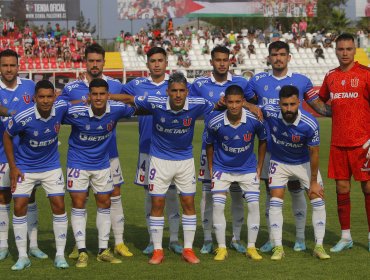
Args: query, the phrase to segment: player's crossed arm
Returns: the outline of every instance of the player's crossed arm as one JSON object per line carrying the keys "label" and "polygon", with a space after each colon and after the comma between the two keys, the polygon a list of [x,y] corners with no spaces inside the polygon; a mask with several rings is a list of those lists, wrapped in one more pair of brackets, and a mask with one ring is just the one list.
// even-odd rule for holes
{"label": "player's crossed arm", "polygon": [[331,106],[323,102],[320,98],[316,98],[316,99],[309,101],[307,101],[307,102],[312,109],[317,113],[323,116],[329,117],[332,116],[332,111]]}

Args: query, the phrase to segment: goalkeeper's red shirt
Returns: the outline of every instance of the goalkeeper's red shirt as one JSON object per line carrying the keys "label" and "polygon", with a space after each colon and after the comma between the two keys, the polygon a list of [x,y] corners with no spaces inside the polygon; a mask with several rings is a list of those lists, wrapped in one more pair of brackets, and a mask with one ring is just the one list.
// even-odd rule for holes
{"label": "goalkeeper's red shirt", "polygon": [[345,147],[354,147],[363,145],[370,137],[370,68],[355,62],[354,66],[348,71],[344,72],[338,67],[328,72],[326,75],[319,93],[319,97],[325,102],[331,99],[332,113],[332,134],[331,145]]}

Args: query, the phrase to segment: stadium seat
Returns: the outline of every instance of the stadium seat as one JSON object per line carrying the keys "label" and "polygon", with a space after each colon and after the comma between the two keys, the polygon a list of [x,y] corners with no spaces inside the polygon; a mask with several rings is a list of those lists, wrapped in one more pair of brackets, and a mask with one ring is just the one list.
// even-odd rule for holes
{"label": "stadium seat", "polygon": [[59,62],[58,67],[63,70],[64,70],[66,66],[65,65],[64,61],[60,61],[62,62]]}
{"label": "stadium seat", "polygon": [[70,62],[66,62],[65,65],[65,67],[69,69],[72,68],[72,63]]}
{"label": "stadium seat", "polygon": [[53,62],[50,64],[50,68],[53,69],[57,69],[58,67],[56,63],[57,62]]}
{"label": "stadium seat", "polygon": [[19,67],[21,71],[23,71],[27,70],[27,67],[25,63],[21,63]]}
{"label": "stadium seat", "polygon": [[43,69],[49,69],[50,68],[49,63],[50,62],[45,62],[47,63],[43,62],[42,65]]}
{"label": "stadium seat", "polygon": [[78,69],[82,68],[81,67],[81,63],[79,62],[73,62],[73,68]]}

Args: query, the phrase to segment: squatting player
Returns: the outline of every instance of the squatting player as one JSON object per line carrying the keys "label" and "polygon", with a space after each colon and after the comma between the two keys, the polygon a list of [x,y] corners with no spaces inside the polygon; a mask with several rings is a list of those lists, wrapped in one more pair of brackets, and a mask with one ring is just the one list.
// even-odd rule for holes
{"label": "squatting player", "polygon": [[[293,85],[299,89],[299,98],[302,105],[303,99],[317,112],[324,115],[330,115],[330,111],[326,105],[318,98],[316,93],[313,89],[313,85],[309,78],[301,74],[289,71],[288,64],[291,58],[289,45],[281,41],[277,41],[270,44],[268,48],[269,54],[268,58],[271,64],[272,69],[271,73],[262,72],[255,75],[249,82],[247,88],[248,95],[255,94],[257,98],[259,106],[272,105],[278,105],[279,101],[279,91],[285,85]],[[305,233],[306,215],[307,207],[304,193],[296,182],[289,182],[288,186],[292,199],[292,210],[295,218],[296,230],[296,241],[294,247],[294,251],[301,251],[306,249],[305,240]],[[270,145],[268,140],[268,151],[264,163],[264,167],[262,171],[261,178],[265,180],[267,190],[265,212],[267,225],[269,225],[269,219],[268,214],[270,197],[268,189],[268,174],[270,154]],[[260,248],[262,252],[267,252],[272,250],[273,246],[269,240]],[[270,228],[268,227],[269,233]]]}
{"label": "squatting player", "polygon": [[338,215],[341,228],[341,238],[337,244],[329,250],[332,252],[338,252],[352,247],[353,243],[350,231],[350,222],[351,204],[350,199],[351,179],[352,175],[356,181],[360,181],[362,190],[365,198],[365,205],[369,229],[369,252],[370,250],[370,177],[369,152],[366,159],[367,150],[362,148],[362,146],[367,147],[366,143],[370,143],[370,73],[369,68],[354,61],[356,50],[354,38],[351,34],[344,33],[338,36],[336,40],[336,53],[340,66],[327,73],[319,93],[319,97],[325,102],[331,99],[332,115],[332,132],[329,161],[328,174],[329,178],[335,179],[336,184]]}
{"label": "squatting player", "polygon": [[[0,104],[6,107],[11,111],[18,113],[34,105],[32,100],[35,89],[35,85],[33,81],[18,77],[18,54],[12,50],[8,49],[0,52],[0,72],[1,76],[0,85]],[[9,256],[8,243],[9,216],[11,195],[9,176],[9,168],[3,147],[2,139],[7,123],[8,119],[3,119],[3,123],[0,123],[0,199],[0,261]],[[29,253],[31,256],[43,259],[49,257],[38,248],[37,238],[38,210],[35,200],[35,191],[34,189],[29,200],[27,215],[28,236],[30,241],[29,246]],[[15,149],[19,138],[15,137]]]}
{"label": "squatting player", "polygon": [[[56,256],[54,262],[55,267],[60,268],[69,268],[64,256],[64,251],[66,243],[68,222],[64,202],[65,186],[63,174],[60,163],[58,148],[58,135],[63,117],[68,108],[67,103],[63,101],[54,102],[56,98],[53,85],[50,81],[42,80],[36,84],[34,97],[35,105],[15,115],[9,122],[3,138],[5,152],[9,163],[11,188],[14,201],[13,227],[15,239],[19,255],[17,262],[12,266],[11,270],[21,270],[32,265],[27,254],[27,210],[29,198],[36,183],[40,182],[46,193],[50,201],[51,208],[53,213],[53,227],[56,249]],[[13,137],[19,135],[19,142],[16,150],[13,144]]]}
{"label": "squatting player", "polygon": [[[247,256],[255,260],[261,260],[262,258],[258,253],[255,246],[260,224],[259,199],[259,178],[263,164],[264,157],[266,152],[266,131],[263,123],[257,120],[255,116],[243,108],[243,103],[245,102],[243,90],[240,86],[232,85],[225,90],[225,102],[227,109],[226,111],[212,113],[208,120],[206,142],[206,151],[209,170],[212,175],[212,181],[211,190],[213,197],[213,225],[218,245],[216,252],[215,260],[222,261],[228,256],[227,252],[225,238],[226,222],[224,213],[227,191],[233,182],[237,182],[243,191],[243,196],[247,202],[248,208],[247,229],[248,227],[248,241]],[[253,152],[254,142],[256,134],[259,139],[258,154],[258,163]]]}
{"label": "squatting player", "polygon": [[265,120],[269,127],[271,135],[271,156],[269,174],[269,186],[271,195],[269,212],[271,235],[274,246],[271,260],[281,260],[284,256],[284,252],[282,244],[283,212],[283,201],[285,192],[285,188],[289,180],[298,180],[302,188],[305,188],[313,208],[312,219],[316,244],[313,253],[316,256],[320,259],[330,259],[323,247],[323,239],[325,234],[326,216],[322,179],[319,170],[319,147],[320,141],[319,130],[319,126],[316,120],[312,115],[300,108],[299,91],[295,86],[287,85],[282,87],[279,93],[279,106],[273,105],[266,105],[263,109]]}
{"label": "squatting player", "polygon": [[[121,83],[117,80],[103,74],[103,70],[105,62],[105,51],[99,44],[92,44],[86,48],[85,52],[86,62],[86,76],[84,80],[77,80],[70,83],[65,86],[60,97],[59,98],[67,101],[82,100],[86,101],[89,93],[89,83],[96,78],[101,78],[107,81],[111,93],[120,93],[121,89]],[[129,257],[133,255],[124,243],[123,235],[124,231],[124,215],[122,205],[120,190],[121,185],[124,182],[119,160],[116,139],[116,132],[114,129],[109,148],[109,153],[111,169],[113,178],[114,190],[111,197],[111,217],[112,227],[115,243],[114,252],[124,256]],[[78,258],[78,251],[75,245],[73,252],[68,256],[71,258]]]}
{"label": "squatting player", "polygon": [[87,266],[88,258],[86,247],[86,202],[89,184],[94,192],[97,208],[96,224],[98,229],[99,249],[97,260],[113,263],[122,263],[119,259],[114,258],[108,247],[109,234],[111,226],[110,212],[111,202],[111,194],[113,191],[113,182],[109,159],[109,154],[111,143],[111,138],[114,137],[114,130],[118,120],[125,117],[129,117],[134,113],[134,109],[122,103],[114,102],[108,102],[109,96],[109,85],[103,78],[94,78],[89,85],[89,100],[92,105],[71,106],[62,122],[73,126],[69,139],[69,147],[67,157],[67,189],[70,193],[72,200],[72,210],[71,221],[74,235],[79,252],[76,267],[82,268]]}

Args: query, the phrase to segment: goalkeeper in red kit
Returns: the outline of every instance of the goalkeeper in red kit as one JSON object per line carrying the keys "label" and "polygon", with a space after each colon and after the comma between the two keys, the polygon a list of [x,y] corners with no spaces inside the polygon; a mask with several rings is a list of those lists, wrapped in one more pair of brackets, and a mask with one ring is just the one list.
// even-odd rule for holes
{"label": "goalkeeper in red kit", "polygon": [[365,200],[365,204],[369,229],[369,252],[370,249],[370,147],[370,69],[354,61],[356,50],[354,38],[351,34],[344,33],[337,37],[336,42],[336,53],[340,66],[332,70],[327,73],[319,93],[319,97],[325,102],[331,99],[332,117],[332,133],[328,172],[328,177],[336,180],[337,204],[338,214],[342,232],[340,241],[329,251],[338,252],[352,247],[353,243],[350,231],[350,220],[351,204],[350,199],[351,179],[352,175],[356,181],[360,181]]}

